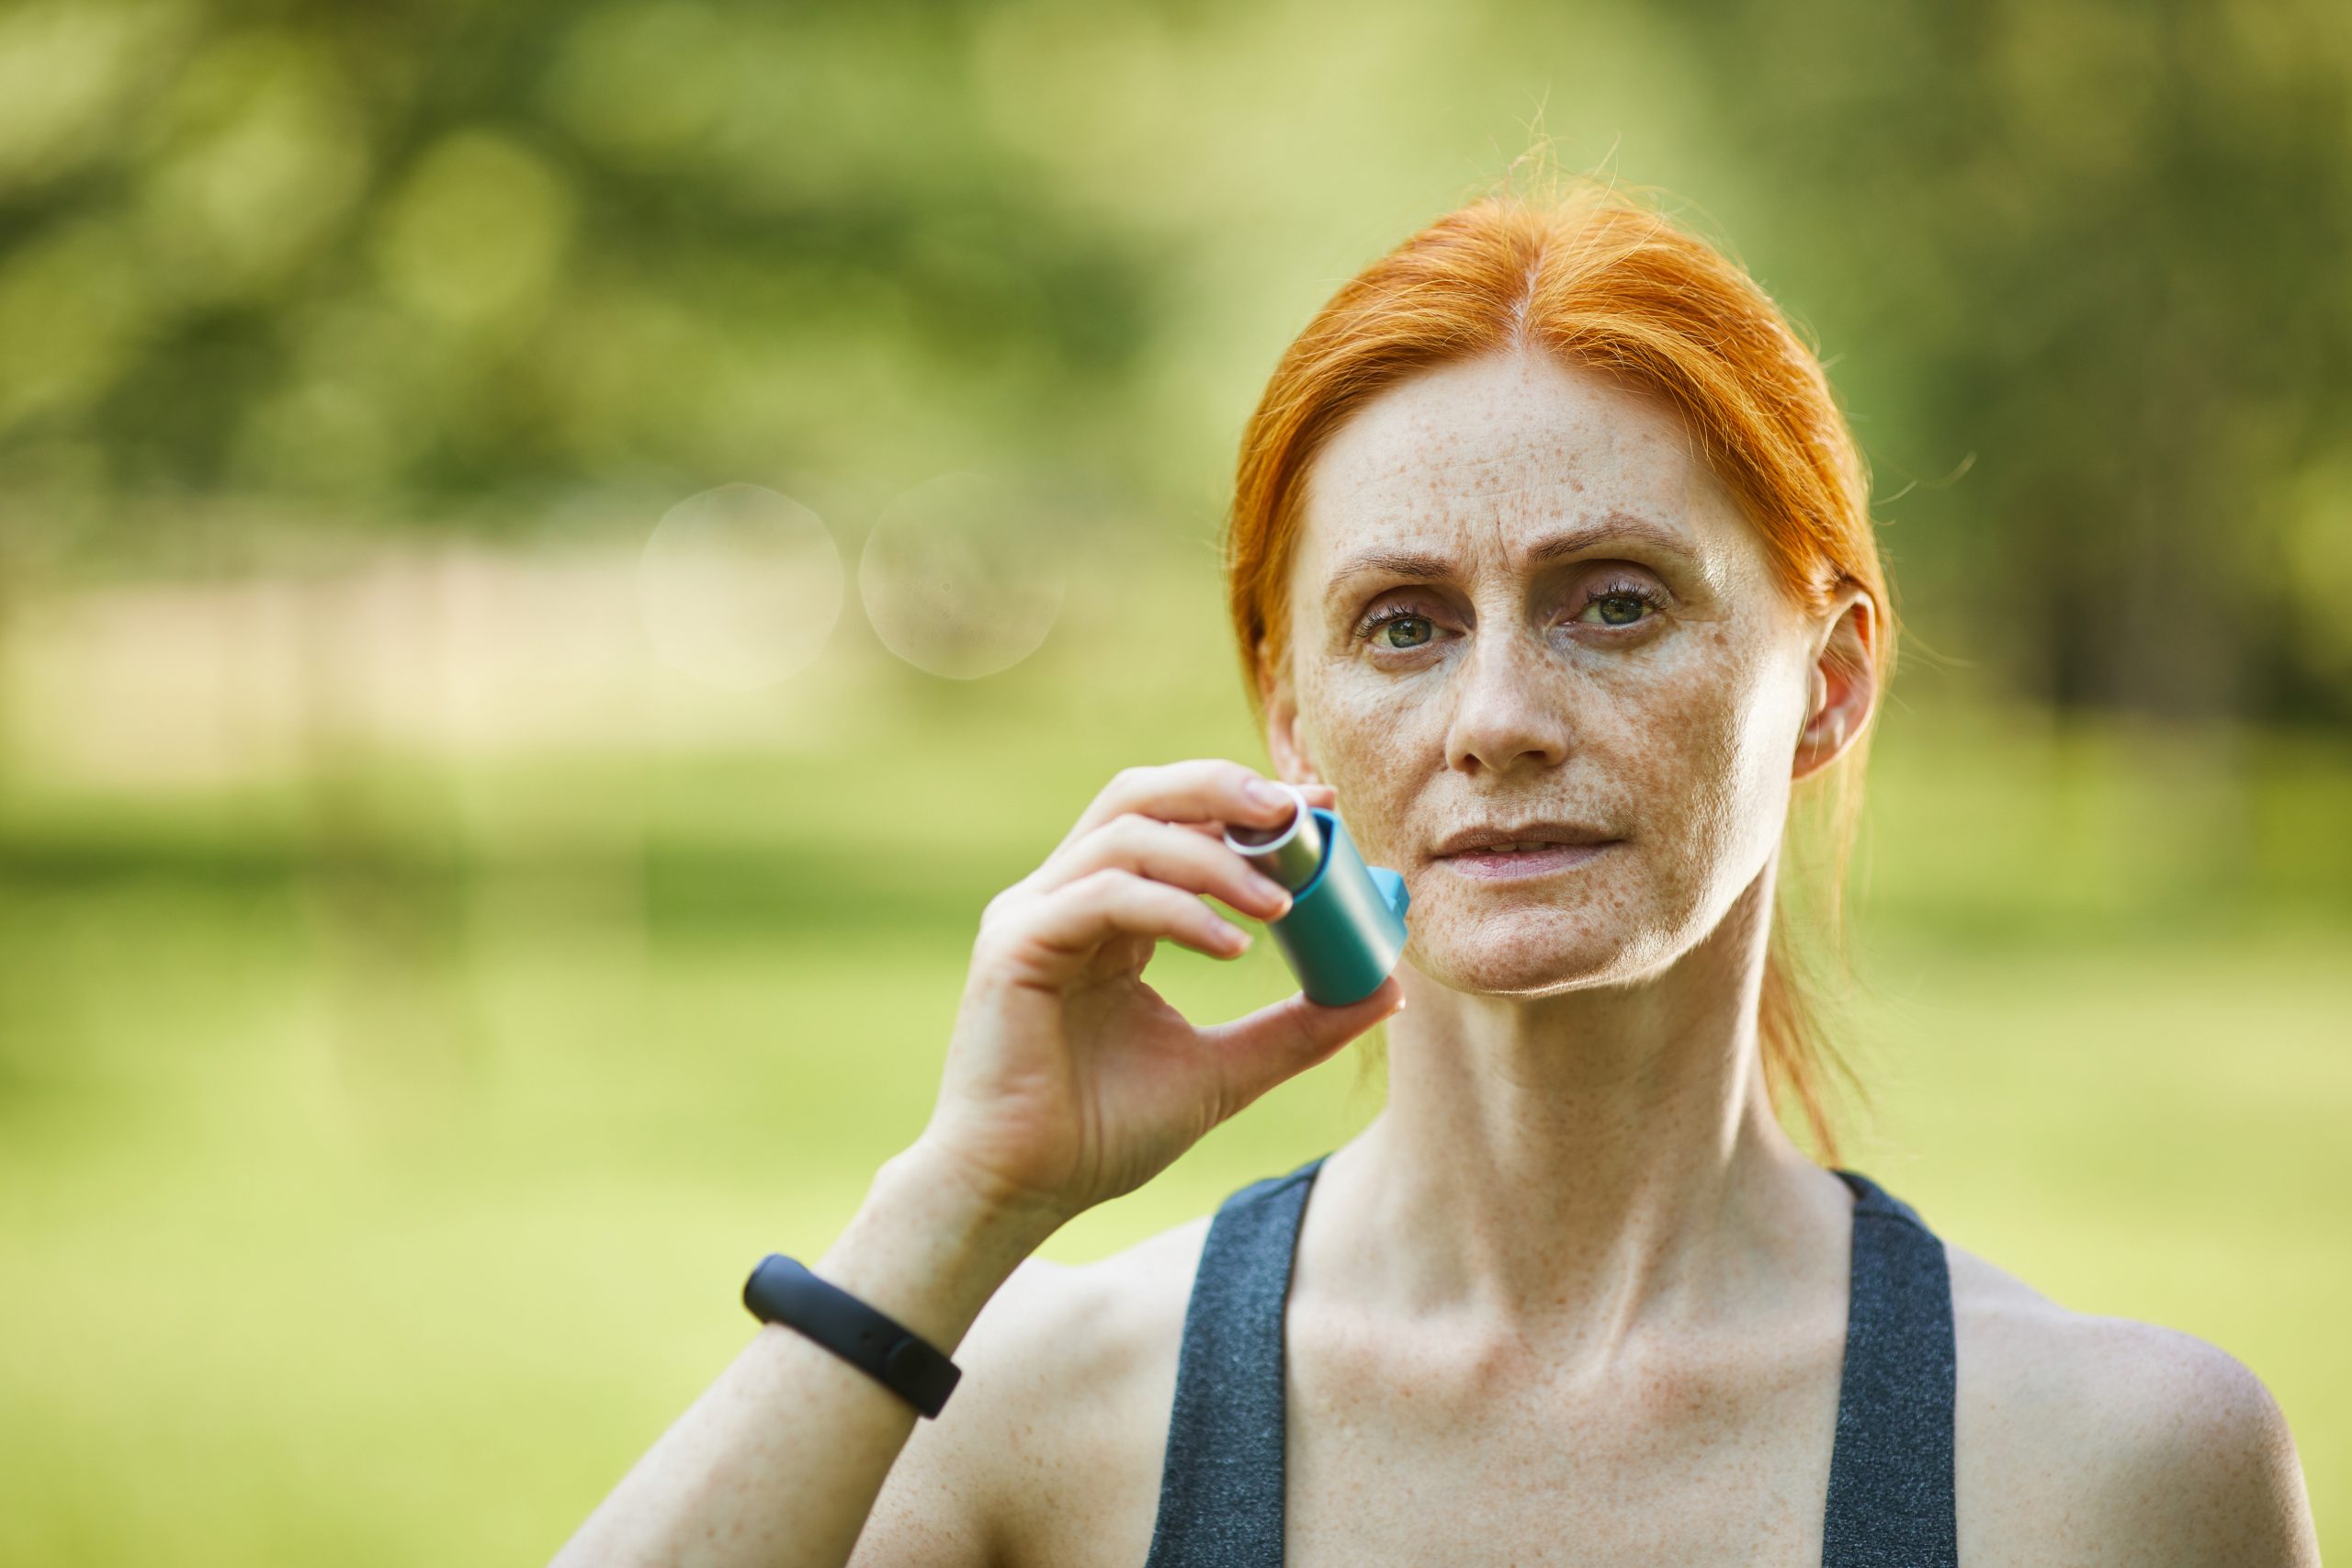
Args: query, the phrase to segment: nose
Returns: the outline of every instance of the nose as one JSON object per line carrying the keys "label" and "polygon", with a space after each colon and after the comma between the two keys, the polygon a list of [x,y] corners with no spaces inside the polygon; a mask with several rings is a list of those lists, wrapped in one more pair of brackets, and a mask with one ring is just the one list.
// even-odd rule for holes
{"label": "nose", "polygon": [[1564,761],[1570,743],[1567,679],[1540,640],[1527,635],[1491,635],[1474,637],[1466,656],[1454,665],[1447,746],[1448,765],[1462,772],[1503,774],[1522,767],[1556,766]]}

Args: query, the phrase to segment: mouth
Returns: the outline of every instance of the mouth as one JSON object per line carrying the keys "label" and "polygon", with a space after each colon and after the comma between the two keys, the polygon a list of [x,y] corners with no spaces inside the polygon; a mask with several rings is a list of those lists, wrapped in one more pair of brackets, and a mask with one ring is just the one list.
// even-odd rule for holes
{"label": "mouth", "polygon": [[1432,858],[1435,862],[1462,875],[1480,880],[1520,880],[1558,873],[1587,863],[1623,841],[1580,825],[1544,823],[1503,829],[1476,829],[1453,836]]}
{"label": "mouth", "polygon": [[1604,840],[1572,844],[1541,843],[1481,848],[1437,857],[1437,863],[1458,874],[1481,880],[1519,880],[1563,871],[1583,864],[1601,855],[1622,840]]}

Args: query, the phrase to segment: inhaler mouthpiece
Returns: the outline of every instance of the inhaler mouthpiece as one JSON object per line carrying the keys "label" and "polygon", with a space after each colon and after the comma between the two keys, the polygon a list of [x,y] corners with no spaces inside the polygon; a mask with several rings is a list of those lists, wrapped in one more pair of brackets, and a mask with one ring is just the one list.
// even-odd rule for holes
{"label": "inhaler mouthpiece", "polygon": [[1284,782],[1278,785],[1293,797],[1294,814],[1288,822],[1271,829],[1241,824],[1228,827],[1225,834],[1227,846],[1245,855],[1256,868],[1295,894],[1313,881],[1323,863],[1326,840],[1321,826],[1301,791]]}
{"label": "inhaler mouthpiece", "polygon": [[1366,866],[1337,814],[1310,805],[1295,786],[1274,780],[1294,797],[1293,818],[1277,827],[1227,826],[1224,842],[1293,894],[1292,908],[1268,927],[1310,1001],[1338,1007],[1359,1000],[1379,987],[1401,955],[1408,936],[1405,920],[1409,897],[1400,874],[1385,867]]}

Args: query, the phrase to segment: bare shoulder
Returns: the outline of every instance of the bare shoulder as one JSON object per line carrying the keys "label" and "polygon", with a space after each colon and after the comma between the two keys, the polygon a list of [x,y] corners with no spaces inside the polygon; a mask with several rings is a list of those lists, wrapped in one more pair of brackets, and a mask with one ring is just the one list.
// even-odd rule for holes
{"label": "bare shoulder", "polygon": [[2010,1562],[2317,1565],[2318,1552],[2302,1472],[2284,1416],[2266,1384],[2236,1358],[2197,1337],[2150,1323],[2071,1312],[1986,1260],[1949,1244],[1958,1359],[1957,1483],[1963,1556]]}
{"label": "bare shoulder", "polygon": [[885,1483],[853,1568],[908,1563],[1141,1561],[1148,1544],[1185,1311],[1210,1218],[1202,1215],[1098,1261],[1072,1266],[1034,1257],[1023,1261],[977,1317],[954,1355],[964,1374],[941,1417],[918,1425]]}

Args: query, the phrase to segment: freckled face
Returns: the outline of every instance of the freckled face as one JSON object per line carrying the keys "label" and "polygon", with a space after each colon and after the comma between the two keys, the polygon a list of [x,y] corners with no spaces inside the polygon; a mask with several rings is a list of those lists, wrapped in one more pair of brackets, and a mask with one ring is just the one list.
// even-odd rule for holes
{"label": "freckled face", "polygon": [[[1431,978],[1465,991],[1532,996],[1638,976],[1669,962],[1705,936],[1768,863],[1782,826],[1812,654],[1807,616],[1781,589],[1737,501],[1696,457],[1681,417],[1663,400],[1538,355],[1501,353],[1427,371],[1388,389],[1335,432],[1308,473],[1290,582],[1290,656],[1271,713],[1278,764],[1336,786],[1342,813],[1367,860],[1402,872],[1411,893],[1409,960]],[[1584,848],[1526,859],[1442,857],[1441,845],[1460,829],[1562,823]]]}

